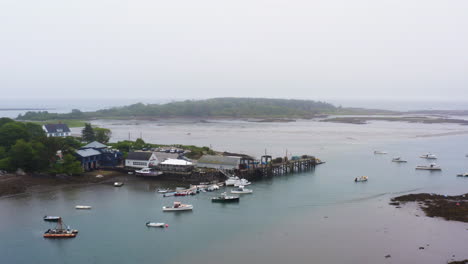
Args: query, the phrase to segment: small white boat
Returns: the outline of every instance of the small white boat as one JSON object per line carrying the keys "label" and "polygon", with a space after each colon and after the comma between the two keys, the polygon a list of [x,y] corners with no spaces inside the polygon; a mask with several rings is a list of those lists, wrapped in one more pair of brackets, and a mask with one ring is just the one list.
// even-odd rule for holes
{"label": "small white boat", "polygon": [[368,176],[359,176],[361,177],[357,177],[353,180],[356,182],[364,182],[368,181]]}
{"label": "small white boat", "polygon": [[406,163],[407,161],[400,158],[402,157],[396,157],[392,159],[392,162],[402,163]]}
{"label": "small white boat", "polygon": [[416,167],[417,170],[442,170],[440,169],[442,168],[434,163],[430,164],[429,166],[425,165],[421,165]]}
{"label": "small white boat", "polygon": [[149,167],[138,170],[135,171],[135,172],[137,176],[152,176],[152,177],[161,175],[164,174],[160,171],[157,171],[151,168],[147,168]]}
{"label": "small white boat", "polygon": [[374,151],[374,154],[388,154],[388,152],[384,151],[376,151],[378,150]]}
{"label": "small white boat", "polygon": [[157,192],[160,193],[167,193],[171,190],[167,189],[157,189]]}
{"label": "small white boat", "polygon": [[159,227],[161,228],[168,227],[168,225],[164,223],[151,222],[147,222],[146,225],[148,227]]}
{"label": "small white boat", "polygon": [[245,179],[241,179],[236,182],[234,184],[235,187],[244,186],[250,185],[252,183]]}
{"label": "small white boat", "polygon": [[229,177],[228,180],[225,181],[225,185],[228,186],[232,186],[237,182],[239,181],[239,177],[235,176],[231,177]]}
{"label": "small white boat", "polygon": [[468,172],[460,174],[457,174],[458,177],[468,177]]}
{"label": "small white boat", "polygon": [[169,207],[165,206],[163,207],[163,211],[186,211],[191,210],[193,209],[193,205],[183,204],[180,202],[174,202],[173,206]]}
{"label": "small white boat", "polygon": [[429,153],[426,154],[422,155],[421,154],[420,158],[429,159],[437,159],[436,155]]}
{"label": "small white boat", "polygon": [[206,188],[206,191],[210,191],[210,192],[212,191],[219,190],[220,187],[218,185],[214,184]]}
{"label": "small white boat", "polygon": [[83,205],[77,205],[76,204],[75,209],[91,209],[92,207],[93,206]]}
{"label": "small white boat", "polygon": [[124,185],[124,183],[122,182],[114,182],[114,186],[116,187],[120,187]]}
{"label": "small white boat", "polygon": [[244,188],[244,186],[240,185],[242,186],[236,187],[238,188],[231,189],[231,193],[236,194],[249,194],[253,193],[253,190]]}

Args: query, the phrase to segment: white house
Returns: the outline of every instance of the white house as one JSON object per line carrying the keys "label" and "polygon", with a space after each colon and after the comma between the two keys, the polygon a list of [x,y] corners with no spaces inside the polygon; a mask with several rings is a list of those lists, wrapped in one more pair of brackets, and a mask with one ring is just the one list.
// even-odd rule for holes
{"label": "white house", "polygon": [[43,129],[46,133],[48,137],[64,137],[71,136],[71,132],[69,128],[66,124],[46,124],[42,126]]}
{"label": "white house", "polygon": [[135,168],[139,168],[154,167],[159,164],[159,161],[156,155],[152,152],[147,152],[139,151],[137,152],[129,152],[125,161],[125,165],[126,167]]}

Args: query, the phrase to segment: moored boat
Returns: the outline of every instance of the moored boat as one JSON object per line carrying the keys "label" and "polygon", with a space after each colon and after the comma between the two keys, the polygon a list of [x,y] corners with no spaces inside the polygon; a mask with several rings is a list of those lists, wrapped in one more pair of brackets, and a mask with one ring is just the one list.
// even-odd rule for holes
{"label": "moored boat", "polygon": [[160,171],[157,171],[151,168],[147,168],[149,167],[138,170],[135,171],[135,172],[137,176],[143,176],[154,177],[164,174]]}
{"label": "moored boat", "polygon": [[157,189],[157,192],[160,193],[167,193],[171,190],[167,189]]}
{"label": "moored boat", "polygon": [[457,174],[458,177],[468,177],[468,172],[460,174]]}
{"label": "moored boat", "polygon": [[252,183],[247,180],[243,178],[234,183],[234,186],[237,187],[242,186],[246,186],[251,184]]}
{"label": "moored boat", "polygon": [[388,154],[388,152],[384,151],[380,151],[376,150],[375,152],[374,150],[374,154]]}
{"label": "moored boat", "polygon": [[416,167],[416,170],[441,170],[441,167],[437,165],[434,163],[430,164],[429,166],[425,165],[420,165]]}
{"label": "moored boat", "polygon": [[147,222],[146,225],[148,227],[159,227],[161,228],[168,227],[168,225],[164,223],[151,222]]}
{"label": "moored boat", "polygon": [[226,203],[235,202],[239,202],[239,196],[229,196],[225,194],[227,193],[222,193],[221,195],[216,197],[212,197],[211,201],[213,202]]}
{"label": "moored boat", "polygon": [[231,189],[231,193],[236,194],[248,194],[253,193],[253,190],[244,188],[244,186],[240,185],[242,186],[236,187],[238,188]]}
{"label": "moored boat", "polygon": [[57,222],[57,221],[62,218],[59,216],[44,216],[43,219],[45,221],[53,222]]}
{"label": "moored boat", "polygon": [[396,157],[392,159],[392,162],[401,163],[406,163],[407,161],[400,158],[402,157]]}
{"label": "moored boat", "polygon": [[228,186],[232,186],[241,179],[238,178],[240,177],[235,176],[231,176],[233,177],[229,177],[225,182],[225,185]]}
{"label": "moored boat", "polygon": [[89,209],[87,210],[92,209],[92,206],[86,205],[85,205],[77,205],[76,204],[75,209],[86,209],[84,210]]}
{"label": "moored boat", "polygon": [[114,182],[114,186],[116,187],[120,187],[124,185],[124,183],[122,182]]}
{"label": "moored boat", "polygon": [[164,193],[163,196],[164,197],[169,197],[176,196],[174,195],[178,192],[166,192],[168,193]]}
{"label": "moored boat", "polygon": [[353,180],[356,182],[364,182],[368,181],[368,176],[359,176],[361,177],[357,177]]}
{"label": "moored boat", "polygon": [[422,155],[421,154],[420,158],[429,159],[437,159],[436,155],[429,153],[426,154]]}
{"label": "moored boat", "polygon": [[70,229],[68,226],[65,230],[65,228],[63,228],[63,223],[61,218],[59,218],[58,221],[57,226],[53,229],[49,229],[44,233],[43,237],[46,238],[73,238],[77,236],[78,230],[74,229]]}
{"label": "moored boat", "polygon": [[169,207],[170,206],[165,206],[163,207],[163,211],[186,211],[191,210],[193,209],[193,205],[183,204],[180,202],[174,202],[173,206]]}
{"label": "moored boat", "polygon": [[219,189],[219,186],[216,184],[214,184],[206,188],[206,191],[211,191],[209,192],[214,191]]}

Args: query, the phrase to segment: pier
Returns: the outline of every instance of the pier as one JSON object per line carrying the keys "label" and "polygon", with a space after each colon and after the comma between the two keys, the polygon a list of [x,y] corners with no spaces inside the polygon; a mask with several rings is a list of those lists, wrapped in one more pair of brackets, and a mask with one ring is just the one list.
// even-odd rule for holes
{"label": "pier", "polygon": [[299,173],[313,170],[317,164],[321,164],[322,162],[314,157],[305,155],[299,158],[289,160],[286,158],[278,158],[274,159],[270,156],[265,155],[261,157],[261,159],[257,166],[249,166],[258,163],[250,163],[248,167],[244,169],[239,169],[235,175],[245,178],[249,180],[263,178],[270,178],[275,176],[284,175],[295,173]]}

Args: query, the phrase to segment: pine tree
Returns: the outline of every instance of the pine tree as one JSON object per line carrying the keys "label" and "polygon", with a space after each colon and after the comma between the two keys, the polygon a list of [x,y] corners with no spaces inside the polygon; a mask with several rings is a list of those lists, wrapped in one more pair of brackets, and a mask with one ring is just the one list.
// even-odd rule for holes
{"label": "pine tree", "polygon": [[86,123],[84,129],[82,131],[82,140],[89,143],[90,142],[95,141],[95,134],[93,128],[92,128],[90,123]]}

